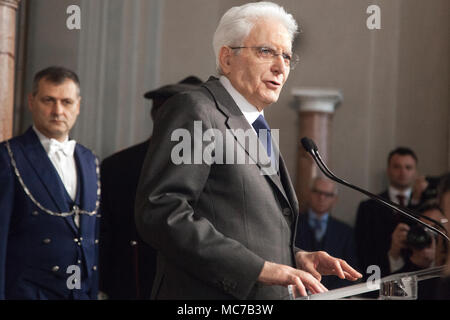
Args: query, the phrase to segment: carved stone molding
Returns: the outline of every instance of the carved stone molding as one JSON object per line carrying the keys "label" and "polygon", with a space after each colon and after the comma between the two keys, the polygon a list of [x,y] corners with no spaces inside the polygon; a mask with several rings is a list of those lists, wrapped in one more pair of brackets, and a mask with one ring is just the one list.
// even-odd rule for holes
{"label": "carved stone molding", "polygon": [[0,72],[1,76],[0,81],[0,141],[10,138],[12,136],[13,120],[14,87],[15,47],[16,13],[20,0],[0,0]]}
{"label": "carved stone molding", "polygon": [[20,2],[20,0],[0,0],[0,6],[7,6],[12,8],[16,10],[17,9]]}

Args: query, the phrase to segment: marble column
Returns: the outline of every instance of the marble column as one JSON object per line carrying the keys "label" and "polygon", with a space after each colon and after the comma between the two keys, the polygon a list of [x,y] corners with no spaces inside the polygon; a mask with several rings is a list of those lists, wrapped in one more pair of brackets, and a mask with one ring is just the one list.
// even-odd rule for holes
{"label": "marble column", "polygon": [[0,142],[11,137],[12,137],[13,123],[14,79],[15,63],[15,42],[16,20],[16,13],[20,0],[0,0]]}
{"label": "marble column", "polygon": [[[322,159],[328,164],[330,163],[330,135],[333,116],[336,108],[342,100],[342,95],[339,90],[316,88],[293,88],[292,93],[296,101],[295,106],[299,112],[299,140],[304,137],[312,138],[318,147]],[[315,177],[321,174],[310,154],[305,151],[300,143],[299,145],[298,156],[296,188],[297,196],[300,200],[300,210],[305,210],[305,202],[301,199],[307,199],[311,180]]]}

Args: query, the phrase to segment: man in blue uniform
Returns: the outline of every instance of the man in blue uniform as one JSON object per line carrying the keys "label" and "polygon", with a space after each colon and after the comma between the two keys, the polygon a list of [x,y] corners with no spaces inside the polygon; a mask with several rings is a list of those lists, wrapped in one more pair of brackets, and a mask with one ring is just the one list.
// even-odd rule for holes
{"label": "man in blue uniform", "polygon": [[73,72],[61,67],[49,67],[36,74],[33,83],[33,90],[28,99],[34,125],[23,134],[0,144],[0,299],[95,299],[98,291],[97,262],[98,258],[97,221],[100,193],[100,187],[98,173],[98,161],[91,151],[69,139],[69,132],[75,123],[80,110],[80,87],[77,75]]}

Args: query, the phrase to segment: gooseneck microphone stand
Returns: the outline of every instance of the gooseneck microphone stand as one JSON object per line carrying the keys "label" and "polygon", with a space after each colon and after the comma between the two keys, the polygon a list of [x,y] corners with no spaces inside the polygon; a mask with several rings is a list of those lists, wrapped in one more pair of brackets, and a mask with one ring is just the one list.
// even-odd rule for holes
{"label": "gooseneck microphone stand", "polygon": [[312,157],[321,171],[330,179],[338,183],[360,192],[375,200],[392,209],[404,215],[410,219],[435,232],[450,242],[450,238],[447,236],[445,227],[439,222],[431,218],[425,216],[419,216],[425,219],[433,223],[437,226],[445,232],[443,232],[435,227],[421,221],[418,214],[412,210],[405,207],[401,207],[394,203],[388,200],[384,199],[377,195],[371,193],[359,187],[349,183],[344,180],[337,177],[331,172],[323,161],[318,151],[318,149],[314,141],[304,136],[301,141],[303,147]]}

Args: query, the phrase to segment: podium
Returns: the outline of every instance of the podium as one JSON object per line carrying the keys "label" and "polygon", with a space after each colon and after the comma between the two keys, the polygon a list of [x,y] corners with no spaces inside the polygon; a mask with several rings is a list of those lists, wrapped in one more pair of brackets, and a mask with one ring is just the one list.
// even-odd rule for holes
{"label": "podium", "polygon": [[413,300],[417,299],[418,283],[420,281],[442,276],[446,265],[443,266],[435,267],[412,272],[393,274],[372,282],[366,282],[328,291],[323,293],[315,294],[304,297],[294,298],[291,294],[291,298],[295,300],[334,300],[345,298],[354,298],[358,295],[379,290],[380,294],[380,299],[393,300]]}

